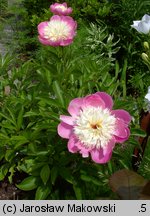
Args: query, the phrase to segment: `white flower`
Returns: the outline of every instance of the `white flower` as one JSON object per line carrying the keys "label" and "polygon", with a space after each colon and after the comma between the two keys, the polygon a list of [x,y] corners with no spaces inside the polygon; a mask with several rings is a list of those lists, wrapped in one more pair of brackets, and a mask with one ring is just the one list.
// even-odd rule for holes
{"label": "white flower", "polygon": [[150,103],[150,85],[148,88],[148,92],[145,96],[145,97]]}
{"label": "white flower", "polygon": [[147,109],[150,113],[150,85],[148,88],[148,92],[145,96],[147,108]]}
{"label": "white flower", "polygon": [[143,33],[146,34],[150,33],[150,16],[146,14],[142,17],[142,19],[137,21],[133,21],[133,25],[130,26],[132,27],[138,31],[139,33]]}

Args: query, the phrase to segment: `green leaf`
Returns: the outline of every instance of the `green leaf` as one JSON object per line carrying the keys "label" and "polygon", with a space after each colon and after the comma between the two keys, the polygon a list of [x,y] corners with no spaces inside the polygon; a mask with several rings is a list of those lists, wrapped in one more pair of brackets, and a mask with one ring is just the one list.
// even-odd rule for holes
{"label": "green leaf", "polygon": [[0,140],[9,140],[9,137],[6,135],[2,133],[0,133]]}
{"label": "green leaf", "polygon": [[48,70],[46,70],[45,73],[46,78],[49,85],[51,85],[52,80],[50,71]]}
{"label": "green leaf", "polygon": [[49,152],[45,150],[45,151],[40,150],[40,152],[37,148],[37,144],[35,143],[29,143],[28,146],[27,150],[28,148],[28,155],[42,156],[44,155],[45,157]]}
{"label": "green leaf", "polygon": [[29,191],[34,189],[38,187],[39,179],[38,178],[33,176],[28,176],[30,177],[25,178],[20,184],[16,185],[19,189],[26,191]]}
{"label": "green leaf", "polygon": [[39,113],[33,111],[29,111],[27,112],[22,116],[25,117],[30,117],[35,116],[39,116]]}
{"label": "green leaf", "polygon": [[10,167],[9,171],[10,175],[8,177],[10,183],[12,183],[13,179],[12,179],[14,174],[16,165],[14,163],[14,165]]}
{"label": "green leaf", "polygon": [[24,162],[18,165],[18,169],[19,171],[22,170],[22,171],[27,173],[31,173],[32,169],[35,164],[35,163],[34,159],[26,159],[23,161]]}
{"label": "green leaf", "polygon": [[20,130],[23,122],[23,119],[24,107],[22,106],[20,111],[18,115],[17,121],[17,125],[19,131]]}
{"label": "green leaf", "polygon": [[11,160],[15,157],[15,153],[14,150],[10,149],[8,149],[7,151],[6,149],[5,157],[6,161],[11,162]]}
{"label": "green leaf", "polygon": [[64,100],[62,94],[62,90],[60,88],[58,81],[54,81],[53,84],[53,89],[58,99],[64,108],[64,103],[65,105]]}
{"label": "green leaf", "polygon": [[54,186],[54,184],[56,179],[58,175],[58,171],[57,167],[53,167],[51,170],[51,181]]}
{"label": "green leaf", "polygon": [[31,141],[28,145],[28,150],[29,154],[32,153],[30,154],[35,153],[36,155],[37,151],[37,144],[33,142],[32,144]]}
{"label": "green leaf", "polygon": [[5,155],[6,151],[5,147],[1,146],[3,147],[0,147],[0,162],[2,160]]}
{"label": "green leaf", "polygon": [[39,104],[42,105],[40,104],[44,105],[42,104],[47,104],[51,106],[58,107],[63,107],[59,101],[56,101],[56,99],[48,98],[41,97],[43,98],[39,97],[36,97],[37,100],[40,100]]}
{"label": "green leaf", "polygon": [[9,165],[8,163],[4,164],[0,167],[0,181],[4,179],[7,173],[8,173]]}
{"label": "green leaf", "polygon": [[50,170],[49,165],[45,165],[45,167],[44,165],[40,173],[41,178],[44,184],[46,184],[50,176]]}
{"label": "green leaf", "polygon": [[51,191],[51,186],[50,185],[46,186],[45,185],[43,186],[39,186],[36,191],[35,198],[35,200],[45,200],[50,193]]}
{"label": "green leaf", "polygon": [[70,170],[64,167],[61,169],[59,169],[59,174],[68,182],[72,184],[73,184],[73,177],[70,171],[68,171]]}
{"label": "green leaf", "polygon": [[15,146],[15,150],[16,149],[22,145],[25,144],[29,142],[27,138],[23,136],[19,135],[20,136],[12,136],[10,140],[13,141],[17,142],[16,143]]}
{"label": "green leaf", "polygon": [[13,126],[10,122],[10,121],[3,120],[1,124],[0,122],[0,126],[3,126],[1,127],[6,128],[10,130],[16,130],[16,126]]}
{"label": "green leaf", "polygon": [[139,141],[134,138],[136,137],[130,136],[129,141],[130,144],[136,146],[134,145],[139,146],[140,146],[140,143],[138,142]]}
{"label": "green leaf", "polygon": [[100,186],[101,184],[100,180],[99,180],[94,177],[82,174],[81,173],[81,178],[83,181],[95,183],[93,184]]}
{"label": "green leaf", "polygon": [[146,136],[146,132],[140,129],[138,129],[132,128],[131,130],[131,134],[132,136],[136,136],[145,137]]}
{"label": "green leaf", "polygon": [[82,200],[82,193],[81,188],[77,185],[73,185],[73,187],[76,197],[77,200]]}
{"label": "green leaf", "polygon": [[12,113],[12,109],[11,111],[7,106],[6,110],[7,109],[12,119],[12,123],[16,126],[16,118],[13,112]]}
{"label": "green leaf", "polygon": [[84,181],[89,182],[91,181],[91,178],[89,176],[83,174],[79,177]]}
{"label": "green leaf", "polygon": [[114,173],[113,172],[113,166],[111,161],[109,161],[108,164],[108,169],[110,174]]}
{"label": "green leaf", "polygon": [[26,127],[26,129],[30,128],[37,122],[30,122]]}
{"label": "green leaf", "polygon": [[95,178],[92,178],[92,183],[98,186],[101,186],[102,185],[101,181]]}

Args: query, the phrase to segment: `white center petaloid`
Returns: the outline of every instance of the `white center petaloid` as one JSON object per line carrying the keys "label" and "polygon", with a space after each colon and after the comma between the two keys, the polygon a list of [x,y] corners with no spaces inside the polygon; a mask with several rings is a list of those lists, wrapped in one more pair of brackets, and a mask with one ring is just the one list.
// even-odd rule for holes
{"label": "white center petaloid", "polygon": [[47,24],[49,25],[45,27],[44,32],[44,36],[45,38],[55,42],[55,41],[67,39],[70,31],[70,29],[66,22],[55,20],[51,21]]}
{"label": "white center petaloid", "polygon": [[59,5],[55,6],[56,9],[60,9],[64,12],[67,8],[65,6],[61,5]]}
{"label": "white center petaloid", "polygon": [[87,107],[80,111],[80,115],[77,118],[75,122],[74,131],[75,134],[83,145],[88,148],[90,147],[95,148],[93,147],[98,148],[102,147],[103,148],[109,142],[113,135],[113,132],[115,129],[116,118],[112,115],[108,109],[103,109],[100,107]]}

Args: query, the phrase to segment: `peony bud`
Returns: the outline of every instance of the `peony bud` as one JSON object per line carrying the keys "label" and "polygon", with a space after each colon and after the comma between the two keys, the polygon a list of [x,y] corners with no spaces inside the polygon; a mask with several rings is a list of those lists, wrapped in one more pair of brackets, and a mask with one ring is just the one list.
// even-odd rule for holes
{"label": "peony bud", "polygon": [[142,55],[141,55],[143,60],[146,62],[149,62],[149,58],[147,54],[146,53],[142,53]]}
{"label": "peony bud", "polygon": [[145,50],[149,50],[149,43],[145,41],[143,44],[143,45],[145,49]]}

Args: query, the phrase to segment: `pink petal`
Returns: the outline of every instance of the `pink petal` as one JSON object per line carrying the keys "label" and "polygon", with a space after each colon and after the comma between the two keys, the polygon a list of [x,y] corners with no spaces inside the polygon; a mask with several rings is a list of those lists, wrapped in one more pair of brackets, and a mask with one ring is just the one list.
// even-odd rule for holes
{"label": "pink petal", "polygon": [[75,31],[77,27],[77,23],[72,17],[68,16],[60,16],[61,18],[61,22],[64,22],[68,25],[67,26],[70,30],[71,32],[72,30],[71,34],[71,36],[73,32],[74,34],[74,30]]}
{"label": "pink petal", "polygon": [[105,155],[104,157],[103,152],[103,150],[101,149],[97,150],[99,149],[95,149],[91,151],[91,156],[93,161],[97,163],[104,164],[102,163],[107,163],[110,159],[112,155],[112,152],[110,152],[110,153]]}
{"label": "pink petal", "polygon": [[73,11],[73,10],[70,6],[67,10],[66,16],[67,15],[68,15],[72,13]]}
{"label": "pink petal", "polygon": [[73,44],[73,39],[65,39],[67,40],[63,40],[60,42],[60,46],[67,46],[71,44],[72,42]]}
{"label": "pink petal", "polygon": [[63,122],[61,122],[58,126],[57,130],[60,137],[61,136],[63,138],[69,139],[72,132],[73,127]]}
{"label": "pink petal", "polygon": [[55,8],[60,5],[57,3],[55,3],[50,6],[50,11],[53,13],[55,13],[56,9]]}
{"label": "pink petal", "polygon": [[56,40],[58,41],[49,41],[49,45],[55,47],[60,46],[60,40]]}
{"label": "pink petal", "polygon": [[113,101],[111,96],[104,92],[99,92],[95,93],[95,95],[99,95],[104,102],[105,104],[105,108],[112,109],[113,105]]}
{"label": "pink petal", "polygon": [[112,153],[113,148],[115,147],[116,139],[113,137],[106,146],[103,147],[103,155],[108,155],[111,151]]}
{"label": "pink petal", "polygon": [[69,29],[74,29],[74,31],[77,27],[77,23],[72,17],[68,16],[62,16],[64,15],[61,16],[57,15],[53,15],[50,20],[50,23],[52,21],[65,22],[65,24],[66,24],[71,28]]}
{"label": "pink petal", "polygon": [[84,152],[80,151],[80,153],[81,153],[83,158],[85,158],[89,157],[89,152]]}
{"label": "pink petal", "polygon": [[83,144],[85,143],[83,143],[78,140],[78,143],[77,141],[76,145],[80,151],[80,152],[85,153],[86,153],[92,150],[93,149],[92,145],[91,147],[87,147]]}
{"label": "pink petal", "polygon": [[90,152],[91,154],[92,160],[96,162],[96,163],[100,163],[99,162],[103,157],[103,155],[104,157],[102,148],[98,149],[94,149]]}
{"label": "pink petal", "polygon": [[61,4],[67,8],[67,3],[65,2]]}
{"label": "pink petal", "polygon": [[82,154],[82,158],[83,156],[84,158],[89,156],[89,150],[91,149],[87,148],[86,148],[79,142],[76,144],[79,150],[80,148],[80,151],[78,151]]}
{"label": "pink petal", "polygon": [[38,26],[38,32],[41,37],[44,37],[45,32],[44,34],[44,32],[45,26],[46,28],[49,22],[47,21],[43,22],[41,22]]}
{"label": "pink petal", "polygon": [[50,21],[57,21],[61,22],[62,16],[57,15],[53,15],[50,19]]}
{"label": "pink petal", "polygon": [[53,47],[60,46],[60,41],[51,41],[47,39],[43,38],[39,36],[38,37],[39,41],[44,45],[55,46]]}
{"label": "pink petal", "polygon": [[86,96],[83,100],[83,107],[93,106],[94,107],[100,107],[105,108],[105,104],[103,100],[97,95],[95,94],[91,94],[93,95]]}
{"label": "pink petal", "polygon": [[88,157],[89,155],[89,149],[85,148],[82,143],[78,140],[76,136],[72,135],[71,134],[68,144],[68,148],[70,152],[74,153],[78,151],[82,154],[82,157]]}
{"label": "pink petal", "polygon": [[77,146],[75,146],[76,142],[78,141],[75,136],[71,135],[73,136],[70,136],[70,138],[68,142],[68,148],[69,152],[74,153],[76,153],[78,150]]}
{"label": "pink petal", "polygon": [[50,43],[47,39],[41,38],[43,37],[38,36],[39,41],[44,45],[50,45]]}
{"label": "pink petal", "polygon": [[126,126],[124,122],[122,122],[124,121],[120,119],[116,119],[116,127],[114,131],[113,130],[113,135],[114,135],[121,138],[126,138],[127,136]]}
{"label": "pink petal", "polygon": [[120,109],[116,110],[112,110],[112,112],[111,113],[115,115],[116,119],[117,118],[123,119],[126,124],[129,124],[131,120],[131,116],[130,115],[127,111]]}
{"label": "pink petal", "polygon": [[60,115],[60,120],[67,124],[72,125],[73,127],[74,123],[74,118],[70,116]]}
{"label": "pink petal", "polygon": [[104,156],[100,161],[101,165],[102,164],[109,162],[109,160],[110,160],[112,156],[112,152],[108,153],[110,154]]}
{"label": "pink petal", "polygon": [[130,135],[130,130],[127,128],[125,128],[127,136],[124,138],[119,137],[115,136],[115,139],[117,143],[122,143],[126,141],[126,139],[127,141]]}
{"label": "pink petal", "polygon": [[83,103],[83,99],[81,98],[76,98],[74,99],[70,102],[70,103],[68,107],[68,112],[71,114],[69,115],[75,116],[79,115],[80,110]]}

